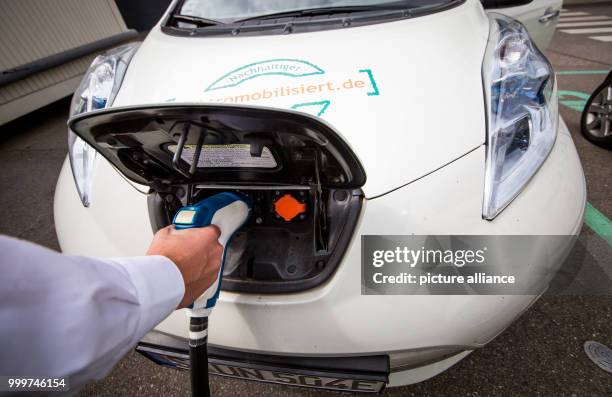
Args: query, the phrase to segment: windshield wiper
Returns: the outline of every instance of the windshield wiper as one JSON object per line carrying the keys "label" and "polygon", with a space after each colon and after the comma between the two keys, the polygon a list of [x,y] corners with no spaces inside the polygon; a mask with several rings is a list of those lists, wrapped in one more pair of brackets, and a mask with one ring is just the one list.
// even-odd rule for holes
{"label": "windshield wiper", "polygon": [[215,20],[194,16],[184,15],[180,14],[176,14],[171,17],[175,20],[185,22],[192,23],[200,27],[223,25],[225,24],[221,22],[216,20]]}
{"label": "windshield wiper", "polygon": [[364,12],[371,11],[396,10],[402,10],[406,9],[406,4],[403,2],[399,3],[382,5],[348,6],[342,6],[306,9],[291,11],[281,12],[256,16],[233,21],[233,23],[239,23],[248,21],[274,19],[290,17],[303,17],[323,15],[328,15],[346,13]]}

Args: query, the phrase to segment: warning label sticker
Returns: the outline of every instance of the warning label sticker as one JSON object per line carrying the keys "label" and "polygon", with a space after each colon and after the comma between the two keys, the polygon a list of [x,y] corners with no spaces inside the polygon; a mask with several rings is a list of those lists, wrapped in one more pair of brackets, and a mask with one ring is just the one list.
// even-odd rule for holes
{"label": "warning label sticker", "polygon": [[[231,144],[229,145],[204,145],[199,156],[197,167],[200,168],[275,168],[277,164],[270,150],[264,146],[260,157],[251,156],[249,144]],[[180,157],[190,165],[193,163],[195,155],[195,145],[185,145]],[[172,145],[167,148],[172,152],[176,152],[176,145]]]}

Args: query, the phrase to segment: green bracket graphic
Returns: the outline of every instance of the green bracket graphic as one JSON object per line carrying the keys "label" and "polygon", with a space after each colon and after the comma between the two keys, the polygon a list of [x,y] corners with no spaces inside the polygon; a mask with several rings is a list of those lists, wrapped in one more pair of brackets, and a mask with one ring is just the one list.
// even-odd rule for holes
{"label": "green bracket graphic", "polygon": [[[563,105],[572,109],[576,111],[582,112],[587,101],[589,97],[589,95],[585,93],[577,91],[559,90],[558,92],[559,98],[559,102]],[[579,98],[577,99],[572,99],[571,97]]]}
{"label": "green bracket graphic", "polygon": [[330,105],[332,101],[326,100],[322,100],[324,101],[312,102],[295,104],[290,108],[295,110],[300,109],[304,107],[316,106],[320,106],[321,107],[317,115],[318,117],[322,116]]}
{"label": "green bracket graphic", "polygon": [[367,73],[371,83],[373,91],[366,94],[369,96],[376,96],[380,95],[380,91],[379,90],[371,69],[362,69],[358,71],[361,73]]}
{"label": "green bracket graphic", "polygon": [[[249,64],[242,66],[227,73],[209,85],[205,92],[238,86],[246,81],[262,76],[275,75],[293,77],[293,78],[324,74],[326,72],[319,67],[307,61],[296,59],[270,59]],[[278,71],[274,70],[270,70],[275,65],[281,64],[285,67]]]}

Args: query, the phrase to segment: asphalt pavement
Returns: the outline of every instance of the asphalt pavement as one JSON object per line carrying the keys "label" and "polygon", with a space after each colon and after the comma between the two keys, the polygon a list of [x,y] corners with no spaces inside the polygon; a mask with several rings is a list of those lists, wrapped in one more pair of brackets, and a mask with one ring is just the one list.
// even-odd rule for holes
{"label": "asphalt pavement", "polygon": [[[523,395],[612,396],[612,375],[596,367],[583,353],[583,342],[593,339],[612,347],[612,296],[544,296],[505,331],[485,347],[473,353],[443,374],[419,384],[386,390],[384,396],[487,396],[491,395],[508,396]],[[0,128],[0,203],[3,215],[0,219],[0,233],[23,238],[59,250],[53,224],[53,197],[56,179],[66,155],[66,125],[69,101],[63,100]],[[557,71],[560,94],[560,111],[571,132],[581,159],[587,181],[589,204],[605,219],[612,219],[612,152],[592,145],[580,135],[579,126],[581,105],[612,67],[612,43],[591,39],[589,34],[564,33],[560,28],[546,53]],[[187,373],[160,367],[135,353],[129,353],[105,379],[89,385],[80,392],[82,396],[153,395],[176,396],[189,394],[189,379]],[[219,396],[336,396],[344,393],[303,389],[224,378],[212,377],[212,393]],[[610,244],[587,223],[580,236],[577,250],[589,261],[611,268]],[[584,12],[590,15],[612,15],[612,4],[567,7],[569,12]]]}

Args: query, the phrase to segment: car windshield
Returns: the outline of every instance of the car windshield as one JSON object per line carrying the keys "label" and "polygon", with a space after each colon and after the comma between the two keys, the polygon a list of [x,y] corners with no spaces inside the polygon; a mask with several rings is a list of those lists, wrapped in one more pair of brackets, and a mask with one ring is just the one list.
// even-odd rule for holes
{"label": "car windshield", "polygon": [[239,20],[272,14],[295,11],[335,7],[357,7],[361,6],[370,7],[398,5],[404,4],[408,8],[436,5],[447,2],[449,0],[419,0],[415,1],[363,0],[185,0],[178,14],[224,22],[231,22]]}

